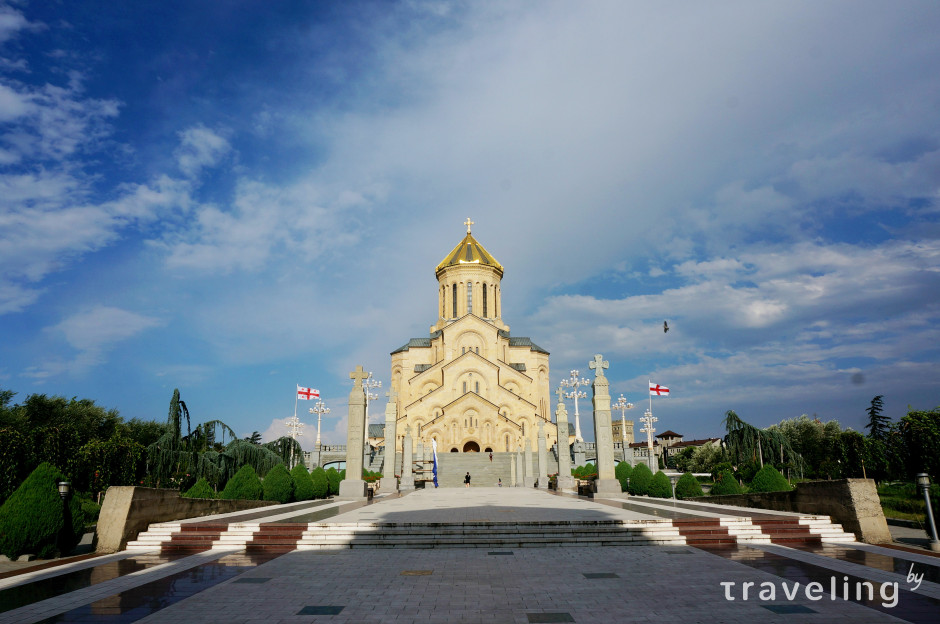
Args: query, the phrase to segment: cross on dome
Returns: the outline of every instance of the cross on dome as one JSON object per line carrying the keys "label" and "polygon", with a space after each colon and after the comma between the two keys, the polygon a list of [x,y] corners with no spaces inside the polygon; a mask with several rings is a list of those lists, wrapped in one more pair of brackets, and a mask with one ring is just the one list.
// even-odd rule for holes
{"label": "cross on dome", "polygon": [[471,226],[476,223],[474,222],[468,217],[467,221],[463,222],[465,223],[463,224],[467,226],[467,233],[470,234],[471,232]]}

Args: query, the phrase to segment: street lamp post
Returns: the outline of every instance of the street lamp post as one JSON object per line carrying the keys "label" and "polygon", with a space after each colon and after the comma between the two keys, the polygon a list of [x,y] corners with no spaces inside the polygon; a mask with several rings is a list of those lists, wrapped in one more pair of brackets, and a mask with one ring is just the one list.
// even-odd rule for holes
{"label": "street lamp post", "polygon": [[623,394],[621,394],[617,402],[612,405],[613,408],[620,409],[622,413],[621,428],[623,451],[623,461],[627,461],[627,446],[625,430],[625,410],[634,408],[634,404],[627,402]]}
{"label": "street lamp post", "polygon": [[561,381],[561,385],[572,389],[571,391],[564,394],[565,397],[574,399],[575,413],[575,434],[576,440],[583,442],[583,438],[581,433],[578,406],[578,398],[586,398],[586,392],[579,389],[582,386],[590,385],[590,379],[579,377],[579,370],[572,370],[570,373],[570,378]]}
{"label": "street lamp post", "polygon": [[[295,414],[291,418],[287,419],[287,425],[290,437],[296,442],[297,438],[302,432],[304,425]],[[291,469],[294,465],[295,458],[293,445],[292,444],[291,453],[291,458],[290,463]]]}
{"label": "street lamp post", "polygon": [[373,378],[373,373],[369,372],[367,378],[363,380],[362,385],[365,397],[365,419],[364,444],[367,444],[368,440],[369,418],[369,414],[368,410],[370,401],[379,399],[377,393],[372,393],[371,390],[383,387],[382,386],[382,381]]}
{"label": "street lamp post", "polygon": [[63,506],[63,524],[58,536],[58,548],[61,556],[67,555],[66,550],[71,544],[69,544],[69,534],[73,529],[68,504],[68,500],[71,490],[71,483],[67,481],[58,481],[57,487]]}
{"label": "street lamp post", "polygon": [[317,430],[316,445],[318,449],[321,444],[321,421],[322,415],[330,413],[330,409],[326,407],[324,402],[321,400],[316,403],[314,407],[308,410],[310,414],[317,414]]}
{"label": "street lamp post", "polygon": [[922,491],[925,500],[926,510],[926,517],[928,529],[931,539],[929,546],[931,551],[940,552],[940,538],[939,540],[930,498],[930,479],[928,473],[918,473],[916,476],[916,483]]}
{"label": "street lamp post", "polygon": [[[651,471],[654,471],[653,460],[654,455],[652,434],[655,430],[652,425],[659,419],[651,415],[653,414],[648,409],[640,420],[644,424],[644,428],[640,431],[647,433],[648,451],[648,461]],[[658,466],[654,469],[658,471]]]}

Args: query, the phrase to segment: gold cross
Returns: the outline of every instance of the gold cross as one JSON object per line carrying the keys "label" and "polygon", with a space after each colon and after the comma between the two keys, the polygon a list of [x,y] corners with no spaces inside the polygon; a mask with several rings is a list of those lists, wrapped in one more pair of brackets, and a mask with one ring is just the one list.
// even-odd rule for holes
{"label": "gold cross", "polygon": [[476,223],[475,222],[471,221],[469,217],[468,217],[467,221],[463,224],[467,226],[467,233],[470,234],[471,232],[471,227],[469,227]]}
{"label": "gold cross", "polygon": [[350,372],[350,378],[354,380],[354,387],[362,387],[362,380],[367,378],[369,374],[362,369],[364,368],[360,365],[357,365],[356,369],[352,372]]}

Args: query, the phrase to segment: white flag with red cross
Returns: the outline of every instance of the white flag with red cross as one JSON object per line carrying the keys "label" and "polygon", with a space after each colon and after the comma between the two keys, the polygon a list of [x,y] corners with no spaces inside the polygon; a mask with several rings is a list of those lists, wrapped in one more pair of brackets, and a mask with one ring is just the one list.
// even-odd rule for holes
{"label": "white flag with red cross", "polygon": [[320,393],[318,389],[316,389],[301,387],[298,384],[297,389],[297,398],[303,400],[309,400],[320,397]]}
{"label": "white flag with red cross", "polygon": [[654,384],[653,382],[649,382],[649,386],[650,396],[664,396],[668,397],[669,393],[669,388],[662,386],[658,384]]}

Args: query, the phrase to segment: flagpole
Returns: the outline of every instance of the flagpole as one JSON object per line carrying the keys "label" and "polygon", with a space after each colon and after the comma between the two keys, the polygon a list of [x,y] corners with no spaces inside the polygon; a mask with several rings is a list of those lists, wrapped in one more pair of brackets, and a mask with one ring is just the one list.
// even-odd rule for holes
{"label": "flagpole", "polygon": [[297,416],[297,412],[298,394],[297,390],[295,387],[295,401],[294,416],[295,420]]}

